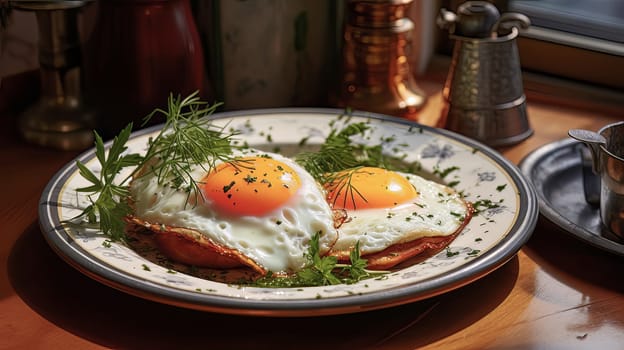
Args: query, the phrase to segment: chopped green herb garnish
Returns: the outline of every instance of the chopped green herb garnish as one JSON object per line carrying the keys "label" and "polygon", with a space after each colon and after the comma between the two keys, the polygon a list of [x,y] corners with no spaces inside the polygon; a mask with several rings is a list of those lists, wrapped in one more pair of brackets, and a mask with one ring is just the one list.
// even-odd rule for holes
{"label": "chopped green herb garnish", "polygon": [[231,181],[230,184],[223,186],[223,192],[226,193],[235,185],[235,181]]}
{"label": "chopped green herb garnish", "polygon": [[490,209],[497,208],[500,206],[488,199],[482,199],[477,201],[473,202],[473,207],[475,215],[480,213],[485,210]]}
{"label": "chopped green herb garnish", "polygon": [[438,167],[435,167],[434,170],[434,174],[438,175],[442,180],[452,172],[461,169],[457,166],[451,166],[451,167],[444,169],[443,170]]}
{"label": "chopped green herb garnish", "polygon": [[459,184],[461,182],[459,181],[452,181],[448,183],[447,186],[453,188]]}
{"label": "chopped green herb garnish", "polygon": [[475,256],[479,254],[480,252],[480,250],[472,250],[468,253],[466,254],[469,256]]}
{"label": "chopped green herb garnish", "polygon": [[451,251],[450,247],[446,247],[446,255],[447,257],[451,257],[459,255],[459,251],[454,251],[456,252]]}
{"label": "chopped green herb garnish", "polygon": [[352,284],[365,279],[374,277],[385,274],[385,271],[372,271],[366,270],[367,260],[360,257],[359,241],[350,252],[350,264],[341,264],[337,263],[337,258],[333,256],[320,256],[319,249],[319,232],[312,237],[306,256],[307,263],[305,267],[294,275],[286,277],[277,277],[270,273],[250,284],[254,286],[267,287],[297,287],[316,286],[340,284]]}

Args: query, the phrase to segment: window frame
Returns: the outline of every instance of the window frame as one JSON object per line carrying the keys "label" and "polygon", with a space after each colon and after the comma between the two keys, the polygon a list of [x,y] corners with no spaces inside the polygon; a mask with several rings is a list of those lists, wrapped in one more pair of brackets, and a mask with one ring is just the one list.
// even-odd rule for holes
{"label": "window frame", "polygon": [[[579,94],[596,101],[624,106],[624,44],[610,41],[592,38],[532,25],[527,30],[521,31],[517,41],[521,65],[524,73],[525,87],[548,90],[547,94],[551,94],[555,90],[563,89],[562,95],[570,95]],[[450,54],[452,45],[446,32],[439,33],[438,52]],[[464,0],[440,0],[440,7],[455,11]],[[497,6],[501,13],[509,11],[509,0],[489,0]]]}

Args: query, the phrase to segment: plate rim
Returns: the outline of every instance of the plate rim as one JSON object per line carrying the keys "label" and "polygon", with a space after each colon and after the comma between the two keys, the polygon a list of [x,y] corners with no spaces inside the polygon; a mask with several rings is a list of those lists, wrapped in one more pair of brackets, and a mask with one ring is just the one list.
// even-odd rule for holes
{"label": "plate rim", "polygon": [[[82,273],[106,285],[136,296],[167,304],[193,309],[223,313],[268,316],[320,316],[358,312],[390,307],[428,298],[451,291],[485,276],[513,258],[529,239],[537,223],[538,213],[537,194],[532,184],[515,165],[493,149],[477,141],[447,130],[426,126],[410,120],[365,111],[349,111],[351,116],[417,127],[434,134],[443,136],[478,150],[498,165],[512,180],[520,192],[518,210],[525,210],[527,215],[519,215],[507,234],[489,250],[471,262],[453,269],[440,276],[434,276],[410,285],[362,294],[316,299],[286,300],[249,300],[209,294],[203,294],[167,287],[132,276],[104,263],[87,258],[60,235],[50,233],[57,229],[51,222],[47,222],[49,206],[48,201],[57,183],[74,167],[76,160],[90,159],[94,153],[94,148],[88,149],[60,169],[51,179],[43,190],[39,204],[39,215],[40,227],[47,242],[61,258]],[[223,119],[274,114],[319,114],[325,117],[343,115],[346,110],[331,108],[264,108],[213,113],[209,119]],[[162,129],[163,123],[133,132],[131,139]],[[105,147],[110,147],[112,140],[105,143]]]}
{"label": "plate rim", "polygon": [[[572,221],[547,204],[550,203],[538,186],[533,183],[538,198],[539,210],[541,215],[564,231],[577,239],[594,247],[615,255],[624,256],[624,245],[619,244],[601,236],[598,236],[584,227]],[[530,181],[534,181],[531,173],[544,161],[557,152],[581,144],[580,142],[570,138],[566,138],[548,143],[536,149],[524,157],[519,164],[519,168]]]}

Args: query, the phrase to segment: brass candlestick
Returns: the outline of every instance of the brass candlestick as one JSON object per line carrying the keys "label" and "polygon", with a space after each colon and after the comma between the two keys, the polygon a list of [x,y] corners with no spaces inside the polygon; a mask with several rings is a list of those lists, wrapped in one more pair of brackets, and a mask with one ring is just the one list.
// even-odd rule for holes
{"label": "brass candlestick", "polygon": [[409,67],[407,53],[410,48],[411,36],[414,25],[406,15],[412,0],[348,0],[347,22],[344,31],[343,68],[338,105],[342,107],[346,107],[391,115],[414,120],[418,120],[418,112],[426,102],[426,96],[417,85]]}
{"label": "brass candlestick", "polygon": [[18,121],[18,129],[26,141],[45,146],[67,150],[77,150],[84,149],[93,144],[94,115],[84,108],[81,98],[81,48],[77,23],[78,10],[88,1],[21,1],[11,3],[15,9],[35,12],[39,29],[39,55],[41,86],[41,94],[39,100],[22,114]]}

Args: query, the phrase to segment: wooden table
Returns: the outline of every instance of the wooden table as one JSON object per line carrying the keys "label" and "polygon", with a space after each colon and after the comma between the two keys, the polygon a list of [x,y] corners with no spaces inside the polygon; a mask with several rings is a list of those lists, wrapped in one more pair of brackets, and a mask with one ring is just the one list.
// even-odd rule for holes
{"label": "wooden table", "polygon": [[[61,260],[47,245],[38,227],[37,206],[43,188],[56,171],[78,154],[41,148],[23,143],[17,135],[12,105],[27,98],[5,88],[0,95],[0,112],[3,124],[0,141],[0,163],[3,167],[0,177],[0,265],[0,349],[19,349],[57,348],[68,349],[129,348],[311,348],[351,348],[510,349],[618,349],[624,347],[624,259],[583,244],[541,218],[529,243],[513,258],[497,270],[476,282],[451,292],[423,301],[382,310],[336,316],[303,318],[265,318],[223,315],[178,308],[134,297],[101,284],[83,275]],[[624,117],[624,112],[615,108],[610,115],[577,108],[553,105],[529,94],[528,110],[535,135],[518,145],[500,151],[515,164],[531,151],[544,144],[564,138],[569,128],[595,129]],[[440,80],[423,84],[430,97],[426,112],[437,114],[441,105]]]}

